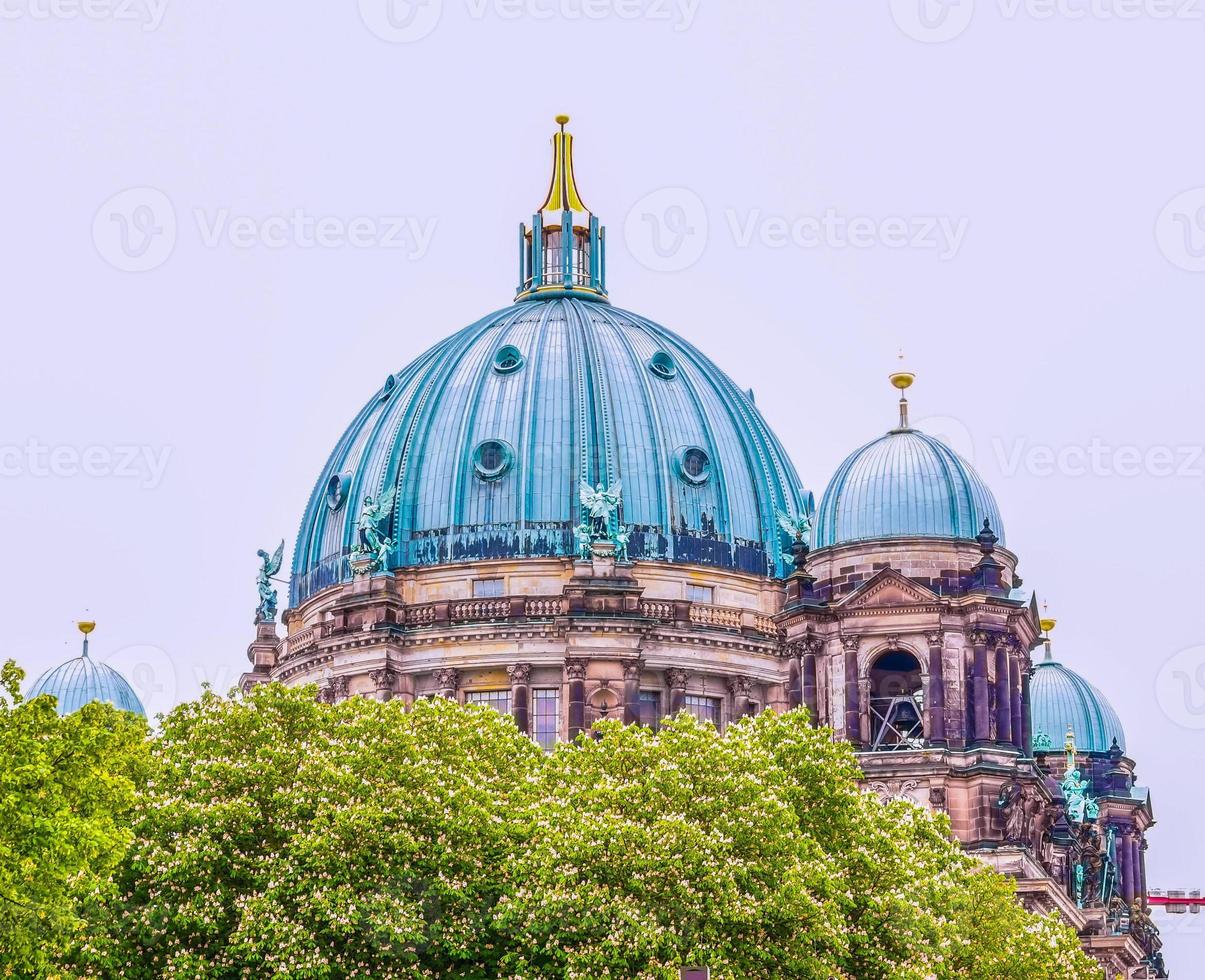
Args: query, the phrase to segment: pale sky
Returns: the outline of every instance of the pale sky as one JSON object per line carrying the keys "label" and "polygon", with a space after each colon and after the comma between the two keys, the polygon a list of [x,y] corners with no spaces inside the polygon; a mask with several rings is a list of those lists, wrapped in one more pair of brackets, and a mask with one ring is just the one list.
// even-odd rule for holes
{"label": "pale sky", "polygon": [[[1119,711],[1158,819],[1147,854],[1152,886],[1205,887],[1199,774],[1205,766],[1205,626],[1200,615],[1201,506],[1205,484],[1202,298],[1205,293],[1205,133],[1199,112],[1205,0],[922,0],[771,4],[709,0],[435,0],[302,5],[271,0],[5,0],[0,5],[4,355],[0,363],[0,524],[6,628],[0,657],[15,656],[32,676],[76,651],[75,619],[95,616],[94,653],[125,671],[153,712],[238,677],[253,633],[255,550],[293,541],[308,493],[338,435],[388,372],[514,295],[517,231],[545,192],[553,115],[571,113],[581,193],[608,228],[611,299],[675,329],[750,389],[817,497],[842,457],[893,424],[894,396],[885,379],[900,346],[917,374],[912,419],[972,458],[996,493],[1023,576],[1058,619],[1056,653],[1100,687]],[[1185,977],[1205,955],[1200,916],[1159,917],[1172,967]]]}

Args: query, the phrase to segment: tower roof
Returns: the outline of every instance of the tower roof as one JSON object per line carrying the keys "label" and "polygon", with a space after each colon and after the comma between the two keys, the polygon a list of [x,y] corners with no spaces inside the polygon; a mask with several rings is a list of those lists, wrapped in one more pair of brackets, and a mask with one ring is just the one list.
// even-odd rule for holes
{"label": "tower roof", "polygon": [[986,520],[1002,545],[1004,541],[1003,523],[992,493],[971,465],[941,441],[909,426],[905,391],[912,383],[914,375],[900,371],[891,376],[892,385],[901,391],[899,426],[859,448],[841,463],[821,498],[816,521],[816,547],[823,547],[866,540],[918,537],[976,540]]}
{"label": "tower roof", "polygon": [[80,622],[79,627],[84,636],[81,655],[43,673],[31,686],[26,697],[31,699],[44,694],[56,696],[59,715],[69,714],[94,701],[108,702],[120,709],[145,717],[145,709],[132,688],[122,675],[108,665],[92,660],[88,650],[88,636],[96,624],[92,622]]}
{"label": "tower roof", "polygon": [[1048,736],[1057,750],[1068,730],[1073,731],[1077,748],[1085,752],[1108,753],[1115,738],[1123,753],[1126,747],[1125,736],[1119,716],[1104,695],[1081,675],[1054,659],[1046,659],[1035,664],[1035,671],[1031,681],[1032,727],[1035,743],[1043,735]]}
{"label": "tower roof", "polygon": [[619,521],[632,528],[629,555],[738,569],[763,575],[786,573],[777,511],[803,514],[800,481],[785,451],[748,395],[687,341],[646,317],[605,304],[562,296],[520,302],[489,315],[443,341],[396,374],[371,396],[333,450],[305,509],[294,554],[292,602],[351,576],[347,557],[357,539],[357,523],[366,498],[397,500],[388,522],[390,568],[485,559],[576,555],[574,529],[582,520],[579,486],[622,483]]}

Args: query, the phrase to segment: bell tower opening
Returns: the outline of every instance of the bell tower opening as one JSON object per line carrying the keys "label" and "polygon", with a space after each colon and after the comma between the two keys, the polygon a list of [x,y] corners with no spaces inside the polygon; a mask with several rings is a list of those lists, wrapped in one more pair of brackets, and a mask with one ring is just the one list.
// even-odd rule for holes
{"label": "bell tower opening", "polygon": [[873,663],[869,672],[869,699],[871,738],[870,750],[875,751],[896,751],[917,748],[924,745],[923,720],[923,681],[920,663],[911,653],[896,650],[883,653]]}

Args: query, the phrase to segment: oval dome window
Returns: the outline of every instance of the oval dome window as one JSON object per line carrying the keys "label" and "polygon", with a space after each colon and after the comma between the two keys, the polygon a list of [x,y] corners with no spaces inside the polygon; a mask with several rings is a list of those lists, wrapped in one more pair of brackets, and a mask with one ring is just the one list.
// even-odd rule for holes
{"label": "oval dome window", "polygon": [[518,370],[524,365],[524,357],[517,347],[510,345],[505,345],[496,352],[494,358],[494,368],[497,373],[508,374]]}
{"label": "oval dome window", "polygon": [[350,475],[346,473],[340,473],[331,476],[327,484],[326,499],[329,509],[333,512],[340,510],[345,504],[350,483]]}
{"label": "oval dome window", "polygon": [[673,379],[677,373],[676,363],[671,355],[664,351],[658,351],[648,362],[649,370],[660,378],[667,380]]}
{"label": "oval dome window", "polygon": [[693,485],[700,485],[708,481],[711,473],[712,465],[709,455],[701,448],[692,446],[681,449],[676,454],[677,468],[681,477],[687,482]]}
{"label": "oval dome window", "polygon": [[504,475],[511,467],[513,460],[513,452],[507,443],[498,440],[486,440],[479,444],[473,452],[473,463],[475,471],[478,477],[484,480],[495,480]]}

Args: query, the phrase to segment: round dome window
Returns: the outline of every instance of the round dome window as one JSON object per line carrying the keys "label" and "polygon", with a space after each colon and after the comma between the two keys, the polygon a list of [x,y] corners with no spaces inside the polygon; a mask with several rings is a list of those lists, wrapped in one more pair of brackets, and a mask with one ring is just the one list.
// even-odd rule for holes
{"label": "round dome window", "polygon": [[711,474],[712,465],[709,455],[702,449],[698,447],[686,447],[677,451],[676,458],[677,468],[681,477],[687,482],[693,485],[700,485],[706,483]]}
{"label": "round dome window", "polygon": [[517,347],[510,345],[505,345],[496,352],[494,358],[494,370],[500,374],[509,374],[518,370],[524,365],[524,357]]}
{"label": "round dome window", "polygon": [[327,484],[326,499],[329,509],[333,512],[340,510],[345,505],[350,482],[350,475],[346,473],[340,473],[331,476]]}
{"label": "round dome window", "polygon": [[648,362],[649,370],[657,376],[666,380],[673,379],[677,373],[676,363],[671,355],[664,351],[658,351]]}
{"label": "round dome window", "polygon": [[513,462],[513,451],[509,445],[499,440],[486,440],[478,445],[473,453],[473,463],[475,471],[478,477],[484,480],[495,480],[504,475],[510,468]]}

